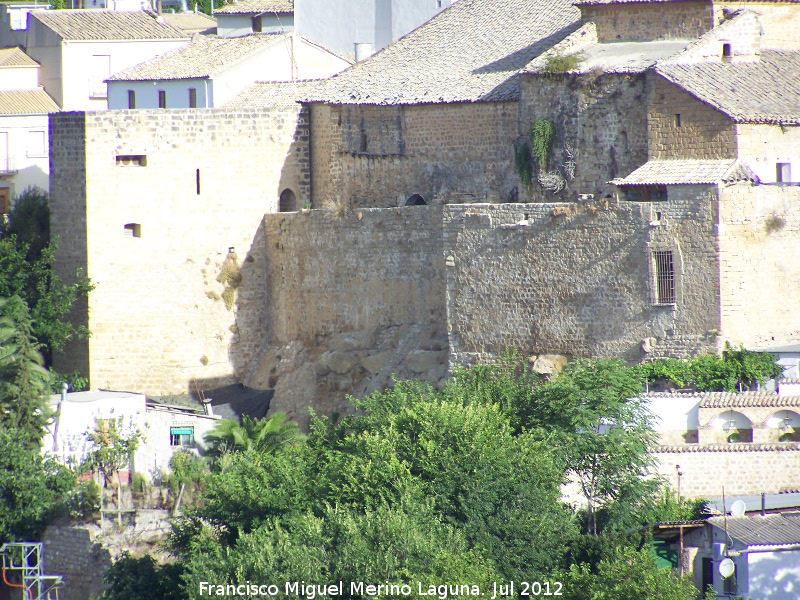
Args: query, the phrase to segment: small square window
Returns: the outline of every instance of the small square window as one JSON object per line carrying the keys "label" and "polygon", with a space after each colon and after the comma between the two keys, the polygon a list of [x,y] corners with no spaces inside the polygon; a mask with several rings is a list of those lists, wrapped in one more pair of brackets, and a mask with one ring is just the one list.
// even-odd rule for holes
{"label": "small square window", "polygon": [[722,57],[726,58],[730,58],[732,55],[731,48],[731,44],[729,43],[723,43],[722,48]]}
{"label": "small square window", "polygon": [[136,107],[136,98],[135,91],[133,90],[128,90],[128,108],[131,109],[135,109]]}
{"label": "small square window", "polygon": [[681,115],[679,114],[674,114],[674,126],[677,128],[681,127]]}
{"label": "small square window", "polygon": [[159,109],[163,109],[167,108],[166,93],[164,90],[159,90],[158,93],[158,99]]}
{"label": "small square window", "polygon": [[141,238],[141,225],[137,223],[129,223],[124,225],[125,237]]}
{"label": "small square window", "polygon": [[47,156],[46,141],[45,131],[28,131],[28,142],[27,157],[42,157]]}
{"label": "small square window", "polygon": [[261,33],[262,31],[262,16],[252,17],[252,31],[255,33]]}
{"label": "small square window", "polygon": [[189,98],[189,108],[196,108],[197,106],[197,91],[195,88],[191,88],[188,90]]}
{"label": "small square window", "polygon": [[170,427],[170,446],[194,446],[194,427]]}
{"label": "small square window", "polygon": [[776,182],[781,183],[787,183],[791,181],[791,176],[790,163],[777,163],[776,168]]}

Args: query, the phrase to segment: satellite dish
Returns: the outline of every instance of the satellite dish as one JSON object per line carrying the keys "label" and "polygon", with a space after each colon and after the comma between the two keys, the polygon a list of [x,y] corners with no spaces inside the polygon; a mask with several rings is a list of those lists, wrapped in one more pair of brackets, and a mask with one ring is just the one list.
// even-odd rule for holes
{"label": "satellite dish", "polygon": [[723,578],[727,578],[734,574],[735,568],[734,562],[730,558],[726,558],[720,562],[718,569]]}
{"label": "satellite dish", "polygon": [[737,517],[744,516],[745,512],[745,503],[741,500],[736,500],[731,506],[731,515]]}

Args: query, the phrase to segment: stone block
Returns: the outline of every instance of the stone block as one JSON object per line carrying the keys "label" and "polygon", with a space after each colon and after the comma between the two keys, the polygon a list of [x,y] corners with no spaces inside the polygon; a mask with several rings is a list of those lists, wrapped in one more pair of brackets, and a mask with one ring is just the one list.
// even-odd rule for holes
{"label": "stone block", "polygon": [[320,359],[320,362],[331,371],[341,374],[345,374],[351,371],[354,366],[359,363],[357,355],[351,352],[341,351],[330,351],[323,354]]}
{"label": "stone block", "polygon": [[443,364],[446,360],[447,352],[443,351],[431,351],[417,350],[409,353],[406,357],[406,367],[411,371],[417,373],[423,373],[438,366]]}
{"label": "stone block", "polygon": [[552,374],[560,372],[569,361],[569,357],[563,355],[553,354],[545,354],[530,358],[532,359],[532,371],[542,374]]}
{"label": "stone block", "polygon": [[376,374],[386,367],[394,368],[399,362],[400,358],[394,351],[387,351],[368,356],[362,357],[360,363],[362,367],[374,375]]}

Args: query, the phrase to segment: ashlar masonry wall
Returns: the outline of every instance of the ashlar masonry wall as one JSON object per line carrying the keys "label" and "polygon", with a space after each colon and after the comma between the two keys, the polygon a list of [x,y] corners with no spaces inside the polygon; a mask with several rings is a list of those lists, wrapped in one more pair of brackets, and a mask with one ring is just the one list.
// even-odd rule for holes
{"label": "ashlar masonry wall", "polygon": [[603,42],[632,41],[643,41],[665,39],[689,39],[699,37],[714,26],[712,7],[710,2],[685,1],[681,2],[632,3],[614,4],[580,5],[581,15],[584,20],[593,22],[597,25],[598,41]]}
{"label": "ashlar masonry wall", "polygon": [[576,200],[579,195],[592,194],[599,199],[615,191],[607,182],[617,177],[624,177],[647,161],[647,82],[644,74],[588,74],[525,75],[521,79],[520,122],[521,138],[517,144],[531,143],[530,134],[533,123],[538,119],[546,119],[554,125],[554,137],[548,171],[558,173],[564,178],[565,188],[557,194],[545,190],[535,179],[540,167],[534,165],[533,181],[529,189],[520,186],[520,198],[536,201],[553,201]]}
{"label": "ashlar masonry wall", "polygon": [[800,185],[766,185],[754,186],[740,184],[722,188],[719,201],[721,228],[720,242],[722,311],[722,330],[732,341],[744,344],[748,347],[772,346],[797,342],[800,338],[800,314],[797,309],[800,299],[800,266],[797,259],[800,254]]}
{"label": "ashlar masonry wall", "polygon": [[52,231],[62,239],[55,270],[66,281],[73,280],[76,267],[83,268],[97,287],[90,296],[88,310],[76,315],[78,322],[88,326],[93,336],[56,356],[57,369],[78,368],[90,376],[91,386],[154,393],[191,392],[245,376],[266,341],[264,301],[265,270],[262,223],[264,212],[277,212],[281,190],[292,188],[301,203],[309,194],[308,125],[305,113],[295,108],[265,112],[232,112],[219,110],[113,111],[98,113],[63,113],[51,115]]}
{"label": "ashlar masonry wall", "polygon": [[648,117],[649,151],[649,159],[736,159],[735,124],[727,116],[696,99],[687,93],[658,75],[653,75],[653,89]]}
{"label": "ashlar masonry wall", "polygon": [[312,141],[312,205],[320,209],[328,198],[340,199],[354,207],[380,207],[403,206],[413,194],[418,194],[429,204],[445,202],[495,202],[513,198],[518,184],[514,170],[514,146],[518,125],[518,106],[516,102],[500,103],[477,102],[453,104],[426,104],[403,106],[350,106],[317,104],[311,105]]}
{"label": "ashlar masonry wall", "polygon": [[[448,326],[451,364],[469,364],[490,361],[512,346],[529,355],[552,354],[599,357],[617,357],[636,362],[648,356],[684,356],[717,349],[719,271],[713,227],[714,199],[705,189],[676,190],[669,205],[657,207],[647,203],[610,202],[453,206],[445,207],[443,231],[447,284]],[[676,263],[676,304],[663,306],[654,304],[653,250],[671,249]],[[662,213],[660,221],[655,222],[657,211]]]}
{"label": "ashlar masonry wall", "polygon": [[267,344],[258,368],[245,383],[254,387],[275,389],[271,410],[287,411],[291,417],[305,424],[309,407],[322,414],[346,414],[354,410],[345,395],[360,397],[391,384],[392,375],[438,382],[447,376],[447,338],[445,322],[444,267],[441,232],[441,207],[418,206],[390,209],[355,209],[342,213],[320,210],[265,215],[264,222],[264,258],[266,265]]}

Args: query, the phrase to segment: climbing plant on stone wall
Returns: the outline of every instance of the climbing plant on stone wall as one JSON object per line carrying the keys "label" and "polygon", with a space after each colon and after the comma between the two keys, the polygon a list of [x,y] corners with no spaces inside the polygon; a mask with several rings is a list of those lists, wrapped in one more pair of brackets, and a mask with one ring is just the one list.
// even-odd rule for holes
{"label": "climbing plant on stone wall", "polygon": [[521,182],[526,189],[530,189],[533,172],[533,165],[531,155],[531,148],[528,142],[524,142],[518,149],[516,153],[516,167]]}
{"label": "climbing plant on stone wall", "polygon": [[543,119],[538,119],[532,126],[530,135],[532,148],[533,157],[537,159],[539,166],[540,172],[546,172],[552,148],[554,133],[554,126],[549,120]]}

